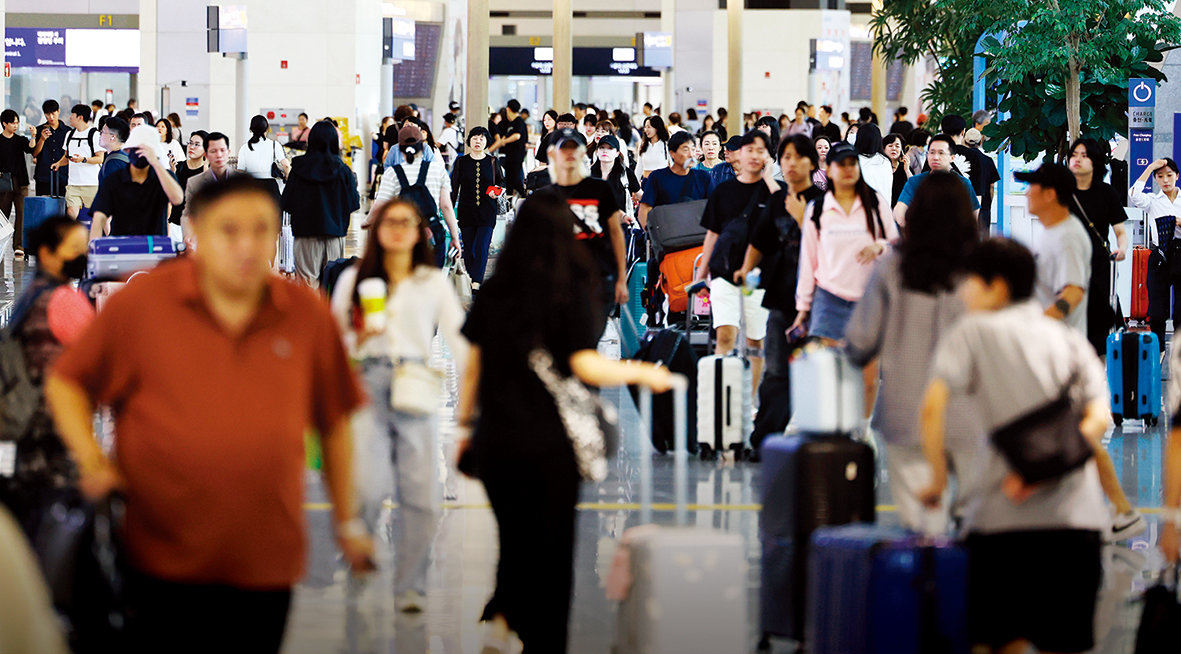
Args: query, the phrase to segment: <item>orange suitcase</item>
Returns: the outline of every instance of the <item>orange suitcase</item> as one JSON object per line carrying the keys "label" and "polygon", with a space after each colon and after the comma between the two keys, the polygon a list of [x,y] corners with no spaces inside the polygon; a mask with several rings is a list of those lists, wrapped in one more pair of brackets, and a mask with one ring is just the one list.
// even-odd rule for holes
{"label": "orange suitcase", "polygon": [[684,287],[693,282],[694,266],[697,258],[702,252],[702,246],[666,254],[660,265],[660,279],[661,289],[669,300],[669,312],[677,313],[687,311],[689,307],[689,299]]}
{"label": "orange suitcase", "polygon": [[1148,316],[1149,296],[1147,283],[1150,249],[1142,246],[1135,246],[1133,250],[1133,267],[1131,297],[1131,304],[1129,318],[1138,321],[1146,321]]}

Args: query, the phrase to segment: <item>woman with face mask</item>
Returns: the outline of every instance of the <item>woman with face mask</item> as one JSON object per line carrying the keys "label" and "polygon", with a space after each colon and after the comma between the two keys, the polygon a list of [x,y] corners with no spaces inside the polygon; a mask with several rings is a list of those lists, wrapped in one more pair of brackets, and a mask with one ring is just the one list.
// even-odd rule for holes
{"label": "woman with face mask", "polygon": [[[36,253],[37,272],[14,307],[8,325],[11,335],[20,346],[31,382],[40,389],[49,370],[66,347],[76,341],[93,317],[94,311],[88,299],[70,284],[70,280],[83,278],[87,272],[88,235],[85,226],[65,216],[56,216],[49,219],[30,232],[29,250]],[[17,520],[30,536],[40,511],[58,492],[77,483],[77,468],[57,433],[43,396],[39,392],[35,410],[22,434],[5,434],[0,449],[1,458],[15,458],[15,468],[12,476],[0,476],[0,501],[11,510]]]}
{"label": "woman with face mask", "polygon": [[477,125],[468,133],[466,154],[456,159],[451,175],[451,189],[452,201],[457,209],[457,219],[463,245],[463,257],[466,268],[474,284],[481,284],[484,278],[491,240],[496,226],[497,199],[488,193],[491,187],[503,187],[504,174],[497,159],[485,152],[490,140],[488,129]]}
{"label": "woman with face mask", "polygon": [[636,215],[634,207],[640,196],[640,184],[634,172],[624,163],[618,139],[613,134],[606,134],[599,139],[591,169],[591,176],[606,180],[628,220]]}

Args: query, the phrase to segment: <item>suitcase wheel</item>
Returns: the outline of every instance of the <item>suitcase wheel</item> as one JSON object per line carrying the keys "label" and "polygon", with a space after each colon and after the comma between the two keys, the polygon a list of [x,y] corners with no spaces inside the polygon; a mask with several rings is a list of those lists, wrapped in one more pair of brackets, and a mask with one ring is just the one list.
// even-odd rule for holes
{"label": "suitcase wheel", "polygon": [[766,634],[763,634],[760,639],[757,646],[757,652],[771,652],[771,647],[770,636]]}
{"label": "suitcase wheel", "polygon": [[1149,425],[1154,427],[1158,425],[1159,419],[1159,418],[1155,416],[1148,418],[1148,423]]}
{"label": "suitcase wheel", "polygon": [[712,461],[717,459],[717,454],[711,445],[707,443],[699,443],[699,456],[702,461]]}
{"label": "suitcase wheel", "polygon": [[1122,415],[1117,414],[1113,414],[1113,420],[1116,427],[1120,427],[1122,425],[1123,419]]}

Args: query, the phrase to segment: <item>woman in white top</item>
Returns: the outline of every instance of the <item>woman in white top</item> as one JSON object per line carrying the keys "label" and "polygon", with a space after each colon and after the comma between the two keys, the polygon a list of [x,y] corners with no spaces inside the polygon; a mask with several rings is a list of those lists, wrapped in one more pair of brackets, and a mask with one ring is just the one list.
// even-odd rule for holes
{"label": "woman in white top", "polygon": [[661,117],[654,115],[646,118],[642,128],[642,143],[638,154],[639,164],[642,169],[642,178],[646,178],[652,171],[669,166],[669,153],[667,145],[669,134]]}
{"label": "woman in white top", "polygon": [[237,169],[246,172],[259,179],[269,179],[274,181],[276,197],[282,192],[282,183],[272,175],[272,165],[277,163],[284,179],[290,171],[290,163],[281,145],[266,136],[270,128],[267,119],[261,115],[257,115],[252,118],[250,125],[251,138],[239,150],[237,161]]}
{"label": "woman in white top", "polygon": [[174,135],[174,129],[171,122],[165,118],[161,118],[156,122],[156,126],[164,151],[168,157],[170,169],[175,172],[177,164],[186,161],[185,151]]}
{"label": "woman in white top", "polygon": [[[1169,270],[1176,266],[1181,267],[1181,263],[1174,260],[1181,256],[1181,193],[1177,187],[1178,175],[1178,164],[1169,157],[1155,161],[1147,167],[1131,189],[1130,201],[1135,206],[1148,212],[1147,225],[1151,250],[1148,268],[1149,314],[1152,331],[1157,334],[1161,344],[1165,342],[1165,322],[1171,313],[1175,324],[1181,323],[1181,302],[1177,302],[1173,310],[1169,310],[1170,289],[1181,293],[1181,284],[1174,284]],[[1162,230],[1158,222],[1165,223],[1165,218],[1172,218],[1173,231]],[[1146,188],[1151,177],[1160,188],[1159,192],[1151,193]]]}
{"label": "woman in white top", "polygon": [[869,186],[888,201],[892,196],[894,169],[892,162],[883,151],[883,139],[879,128],[873,123],[862,124],[857,133],[855,147],[859,157],[862,177]]}
{"label": "woman in white top", "polygon": [[[468,341],[459,333],[466,315],[446,275],[434,265],[426,224],[414,204],[396,198],[375,208],[364,255],[358,263],[341,272],[331,304],[352,359],[359,361],[360,372],[370,396],[370,409],[355,417],[357,484],[362,516],[373,533],[386,495],[392,491],[399,508],[396,513],[394,590],[397,610],[415,614],[423,609],[431,546],[439,520],[442,495],[437,472],[437,409],[443,395],[442,375],[430,367],[433,337],[440,332],[461,375],[468,358]],[[368,306],[375,295],[377,307]]]}

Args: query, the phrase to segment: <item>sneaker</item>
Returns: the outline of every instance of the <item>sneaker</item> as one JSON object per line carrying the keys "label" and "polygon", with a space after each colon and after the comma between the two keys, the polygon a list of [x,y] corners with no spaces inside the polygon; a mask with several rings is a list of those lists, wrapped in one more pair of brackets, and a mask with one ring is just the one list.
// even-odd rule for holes
{"label": "sneaker", "polygon": [[395,597],[395,606],[399,612],[413,614],[421,613],[424,607],[425,599],[423,594],[413,590],[408,590]]}
{"label": "sneaker", "polygon": [[17,259],[23,259],[25,255],[25,251],[21,248],[16,248],[14,251],[14,257]]}
{"label": "sneaker", "polygon": [[1145,532],[1147,528],[1146,522],[1141,514],[1134,510],[1129,511],[1115,516],[1112,521],[1111,529],[1107,536],[1106,541],[1110,543],[1118,542],[1132,538]]}

